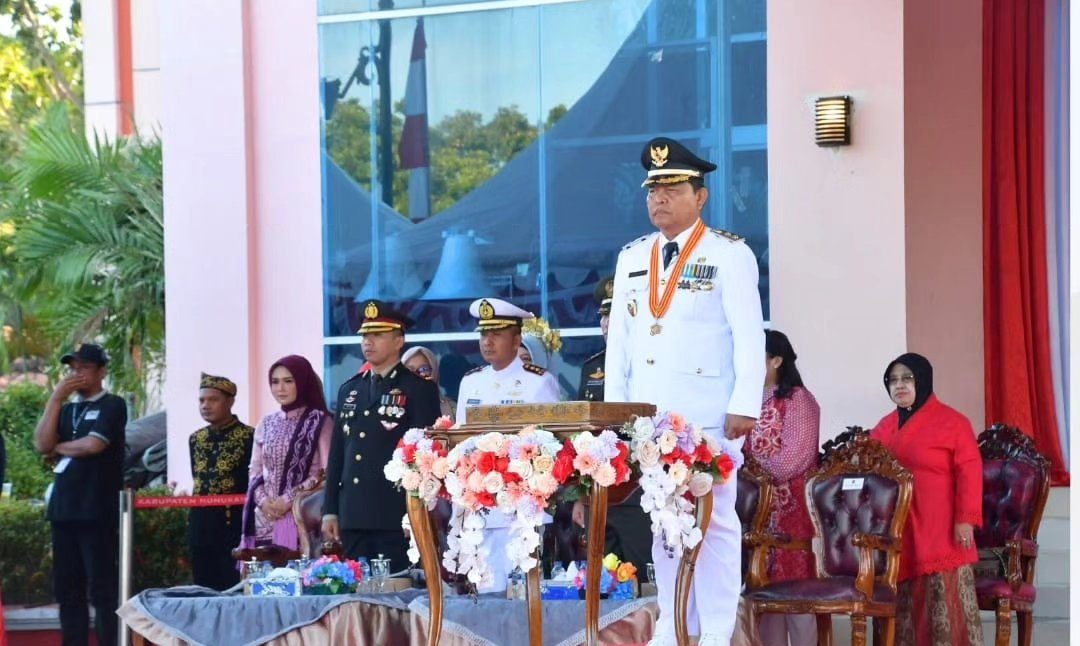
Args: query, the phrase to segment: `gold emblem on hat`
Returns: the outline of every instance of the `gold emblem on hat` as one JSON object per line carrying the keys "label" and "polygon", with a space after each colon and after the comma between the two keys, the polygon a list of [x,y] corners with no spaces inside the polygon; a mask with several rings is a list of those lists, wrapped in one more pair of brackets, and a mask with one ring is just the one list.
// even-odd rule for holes
{"label": "gold emblem on hat", "polygon": [[669,150],[669,146],[662,146],[650,147],[650,154],[653,165],[657,167],[663,167],[668,162]]}
{"label": "gold emblem on hat", "polygon": [[378,317],[379,313],[378,308],[374,302],[369,302],[366,307],[364,312],[365,318],[372,319]]}
{"label": "gold emblem on hat", "polygon": [[495,316],[495,312],[494,308],[487,300],[483,300],[479,307],[479,312],[480,318],[486,320],[491,319]]}

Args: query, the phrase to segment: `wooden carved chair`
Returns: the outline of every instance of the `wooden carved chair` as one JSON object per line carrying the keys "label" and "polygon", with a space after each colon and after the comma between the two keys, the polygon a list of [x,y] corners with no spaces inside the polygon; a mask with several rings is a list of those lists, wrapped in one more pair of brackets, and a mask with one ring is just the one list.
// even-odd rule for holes
{"label": "wooden carved chair", "polygon": [[[882,618],[881,638],[885,646],[894,644],[901,533],[910,507],[912,477],[883,445],[864,434],[858,434],[826,455],[820,466],[807,478],[805,494],[814,528],[814,536],[811,542],[760,533],[746,537],[754,549],[745,595],[755,618],[765,613],[816,614],[819,646],[832,646],[832,614],[851,615],[852,646],[866,646],[866,617]],[[768,549],[811,549],[815,554],[816,576],[811,579],[770,583],[765,567]]]}
{"label": "wooden carved chair", "polygon": [[975,587],[980,609],[996,611],[996,646],[1008,646],[1011,635],[1011,614],[1016,611],[1019,646],[1030,646],[1032,638],[1032,616],[1036,593],[1033,581],[1038,547],[1036,537],[1050,489],[1050,469],[1048,460],[1036,451],[1033,440],[1017,429],[1001,425],[995,425],[978,436],[978,443],[983,462],[983,525],[974,532],[980,560],[975,569]]}
{"label": "wooden carved chair", "polygon": [[[756,459],[746,453],[744,464],[737,473],[736,512],[739,518],[743,537],[742,570],[742,580],[745,585],[750,567],[750,562],[755,553],[747,538],[764,532],[772,499],[774,483],[771,477]],[[763,570],[766,564],[762,564]]]}

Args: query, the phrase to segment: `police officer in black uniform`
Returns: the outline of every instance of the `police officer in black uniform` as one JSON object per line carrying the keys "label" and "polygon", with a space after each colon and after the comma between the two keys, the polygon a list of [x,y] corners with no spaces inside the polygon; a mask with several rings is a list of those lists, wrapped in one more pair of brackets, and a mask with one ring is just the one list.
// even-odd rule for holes
{"label": "police officer in black uniform", "polygon": [[328,460],[322,529],[325,540],[340,540],[349,558],[374,557],[381,553],[391,560],[392,572],[408,567],[406,552],[408,544],[401,527],[401,521],[406,512],[405,498],[384,475],[384,468],[407,429],[431,426],[441,414],[439,394],[436,384],[415,375],[400,362],[405,332],[412,322],[402,313],[381,301],[373,300],[366,303],[361,329],[362,349],[369,366],[342,385],[339,391],[334,431]]}
{"label": "police officer in black uniform", "polygon": [[[122,486],[127,409],[123,399],[106,391],[102,383],[107,374],[108,357],[99,345],[83,344],[60,359],[68,368],[68,373],[55,389],[35,430],[35,446],[39,453],[57,460],[54,470],[56,476],[47,511],[52,530],[54,592],[59,606],[63,645],[84,645],[88,643],[88,625],[87,590],[95,612],[95,629],[98,644],[115,644],[117,640],[118,560],[119,492]],[[78,396],[74,402],[65,401],[73,394]]]}
{"label": "police officer in black uniform", "polygon": [[[604,372],[606,349],[589,357],[583,364],[579,389],[578,399],[588,401],[604,401]],[[601,281],[595,289],[594,296],[599,306],[600,324],[601,330],[606,343],[613,291],[614,281],[614,276],[610,276]]]}

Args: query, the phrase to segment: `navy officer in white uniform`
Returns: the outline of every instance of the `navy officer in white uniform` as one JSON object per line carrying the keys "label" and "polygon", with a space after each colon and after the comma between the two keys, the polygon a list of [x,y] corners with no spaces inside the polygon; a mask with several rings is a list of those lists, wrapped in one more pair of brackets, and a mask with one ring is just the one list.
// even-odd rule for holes
{"label": "navy officer in white uniform", "polygon": [[[553,374],[538,366],[523,362],[518,356],[518,349],[522,342],[522,321],[534,318],[533,314],[500,299],[487,298],[474,301],[470,307],[470,314],[478,319],[477,331],[481,333],[480,352],[487,364],[465,374],[460,385],[456,414],[456,424],[465,424],[468,406],[560,402],[560,389]],[[489,549],[488,562],[492,572],[493,587],[485,591],[504,590],[507,581],[509,561],[506,555],[506,545],[509,539],[509,519],[502,513],[493,511],[487,515],[484,542]]]}
{"label": "navy officer in white uniform", "polygon": [[[628,243],[618,255],[606,358],[606,402],[652,402],[662,411],[676,411],[737,452],[760,412],[765,370],[763,317],[758,288],[758,266],[751,249],[736,235],[706,227],[701,215],[709,195],[703,176],[717,168],[673,139],[657,138],[648,143],[642,153],[649,218],[658,231]],[[736,484],[734,476],[727,484],[715,486],[712,518],[697,561],[688,615],[690,633],[701,633],[700,646],[728,646],[734,630],[740,587],[741,531],[735,510]],[[680,554],[669,558],[659,536],[655,536],[652,550],[661,613],[651,645],[675,645],[674,588]]]}

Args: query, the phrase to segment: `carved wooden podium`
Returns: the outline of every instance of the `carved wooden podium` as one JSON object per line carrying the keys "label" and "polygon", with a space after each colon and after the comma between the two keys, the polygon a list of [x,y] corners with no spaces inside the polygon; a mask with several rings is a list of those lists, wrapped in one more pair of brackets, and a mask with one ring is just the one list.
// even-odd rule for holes
{"label": "carved wooden podium", "polygon": [[[606,429],[616,430],[635,416],[653,416],[656,409],[652,404],[587,402],[582,401],[547,404],[518,404],[467,408],[466,425],[452,430],[429,430],[428,437],[446,442],[449,448],[474,436],[491,432],[514,434],[527,425],[539,425],[562,440],[582,431],[598,433]],[[624,502],[637,487],[632,484],[610,488],[594,485],[591,494],[592,511],[589,522],[587,560],[585,645],[598,646],[600,597],[599,591],[608,505]],[[431,610],[429,618],[428,646],[437,646],[441,633],[444,602],[438,551],[427,510],[420,499],[406,494],[410,524],[413,529],[427,581]],[[685,612],[698,548],[684,552],[676,584],[676,629],[680,644],[688,644]],[[537,566],[527,573],[526,588],[531,646],[542,646],[542,622],[540,592],[541,568]],[[697,517],[705,532],[713,501],[710,494],[699,501]]]}

